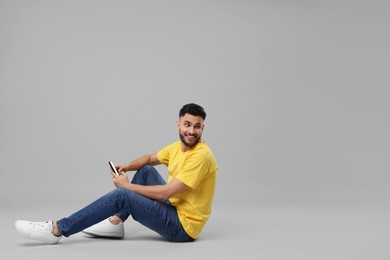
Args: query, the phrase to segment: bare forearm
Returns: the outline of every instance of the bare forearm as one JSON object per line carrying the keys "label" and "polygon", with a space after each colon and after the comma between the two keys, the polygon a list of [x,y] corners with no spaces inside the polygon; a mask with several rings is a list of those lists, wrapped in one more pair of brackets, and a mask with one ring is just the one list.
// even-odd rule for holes
{"label": "bare forearm", "polygon": [[137,159],[133,161],[132,161],[125,165],[126,172],[127,171],[137,171],[144,166],[148,164],[151,164],[150,157],[150,155],[144,155]]}
{"label": "bare forearm", "polygon": [[117,187],[123,187],[130,190],[149,198],[154,199],[160,200],[164,199],[165,200],[170,198],[176,194],[182,192],[188,188],[188,186],[179,180],[174,177],[168,184],[160,185],[153,185],[147,186],[134,184],[129,182],[127,174],[115,175],[117,174],[112,173],[114,185]]}
{"label": "bare forearm", "polygon": [[146,197],[157,200],[164,200],[169,199],[170,195],[168,191],[167,185],[160,185],[146,186],[129,183],[124,187]]}
{"label": "bare forearm", "polygon": [[148,164],[150,164],[150,156],[148,155],[144,155],[133,161],[132,161],[126,165],[127,172],[128,171],[134,171],[138,170],[144,166]]}
{"label": "bare forearm", "polygon": [[136,171],[146,165],[154,165],[152,166],[159,164],[159,163],[156,159],[156,155],[152,154],[148,154],[150,155],[146,155],[142,156],[135,160],[128,163],[129,164],[124,165],[122,170],[129,171]]}

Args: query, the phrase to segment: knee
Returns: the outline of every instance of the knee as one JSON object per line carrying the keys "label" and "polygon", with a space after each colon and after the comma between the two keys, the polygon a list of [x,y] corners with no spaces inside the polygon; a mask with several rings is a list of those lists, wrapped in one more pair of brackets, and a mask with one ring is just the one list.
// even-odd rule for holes
{"label": "knee", "polygon": [[110,196],[111,200],[116,202],[118,204],[123,204],[123,203],[128,201],[131,200],[135,192],[132,191],[123,187],[119,187],[110,192]]}
{"label": "knee", "polygon": [[145,165],[138,170],[140,171],[144,171],[146,172],[151,171],[156,169],[152,166],[150,165],[149,165]]}
{"label": "knee", "polygon": [[119,187],[111,191],[108,195],[112,197],[118,198],[122,198],[127,196],[127,189],[122,187]]}
{"label": "knee", "polygon": [[133,191],[122,187],[119,187],[112,191],[113,195],[113,200],[117,202],[120,205],[124,203],[128,203],[128,202],[133,200],[135,196],[136,196],[139,194]]}
{"label": "knee", "polygon": [[142,175],[146,174],[150,172],[156,171],[156,170],[153,166],[149,165],[146,165],[142,167],[136,172],[136,175]]}
{"label": "knee", "polygon": [[145,185],[148,177],[149,176],[154,175],[152,174],[158,171],[152,166],[150,165],[145,165],[138,170],[133,177],[132,181],[131,182],[135,184],[138,184]]}

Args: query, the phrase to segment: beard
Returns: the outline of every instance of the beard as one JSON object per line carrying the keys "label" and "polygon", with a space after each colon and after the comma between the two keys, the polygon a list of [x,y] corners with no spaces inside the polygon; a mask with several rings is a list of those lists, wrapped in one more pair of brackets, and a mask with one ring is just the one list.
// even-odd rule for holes
{"label": "beard", "polygon": [[182,143],[186,146],[190,148],[194,147],[200,140],[201,138],[201,136],[192,135],[194,136],[194,137],[193,141],[191,143],[189,142],[185,139],[185,135],[184,135],[180,133],[179,134],[180,138]]}

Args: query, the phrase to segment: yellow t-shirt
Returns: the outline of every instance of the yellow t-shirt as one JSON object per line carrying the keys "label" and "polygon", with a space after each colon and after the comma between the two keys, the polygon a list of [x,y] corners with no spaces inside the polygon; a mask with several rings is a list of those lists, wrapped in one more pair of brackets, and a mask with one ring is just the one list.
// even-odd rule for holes
{"label": "yellow t-shirt", "polygon": [[200,141],[196,146],[185,152],[181,152],[181,141],[177,141],[165,147],[158,152],[157,156],[159,161],[168,167],[168,184],[174,177],[190,187],[186,190],[177,194],[169,199],[172,205],[176,207],[179,219],[186,233],[193,238],[197,238],[203,227],[211,214],[212,203],[214,195],[218,167],[214,155],[208,146],[204,141]]}

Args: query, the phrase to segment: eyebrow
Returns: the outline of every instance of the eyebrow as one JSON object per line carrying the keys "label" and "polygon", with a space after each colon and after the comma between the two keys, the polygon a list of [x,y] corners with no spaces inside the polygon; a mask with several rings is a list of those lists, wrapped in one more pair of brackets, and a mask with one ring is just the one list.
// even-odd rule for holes
{"label": "eyebrow", "polygon": [[[187,120],[183,123],[186,123],[193,124],[193,123]],[[201,125],[201,123],[197,122],[199,123],[195,123],[195,125]]]}

